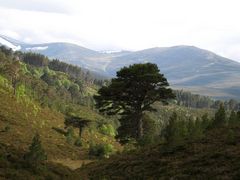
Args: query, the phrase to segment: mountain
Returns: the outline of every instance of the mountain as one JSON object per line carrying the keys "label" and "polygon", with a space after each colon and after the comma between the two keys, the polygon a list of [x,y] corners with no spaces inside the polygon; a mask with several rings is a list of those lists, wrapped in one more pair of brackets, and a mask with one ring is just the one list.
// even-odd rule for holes
{"label": "mountain", "polygon": [[74,44],[64,43],[27,44],[20,42],[5,36],[0,36],[0,43],[9,47],[15,50],[38,52],[47,56],[50,58],[56,58],[88,69],[107,76],[112,77],[114,76],[117,70],[124,66],[127,66],[134,63],[142,63],[147,62],[156,63],[167,78],[170,84],[174,88],[188,90],[194,93],[211,96],[217,98],[239,98],[240,90],[240,84],[239,80],[240,74],[240,63],[234,61],[220,56],[212,52],[192,46],[179,46],[159,48],[152,48],[133,52],[129,51],[113,52],[100,52],[88,49]]}
{"label": "mountain", "polygon": [[114,58],[108,66],[107,70],[110,74],[114,74],[114,72],[124,66],[134,63],[150,62],[155,63],[158,65],[162,73],[164,73],[171,85],[176,88],[181,89],[186,89],[199,94],[208,95],[216,97],[237,97],[240,93],[240,82],[237,80],[240,76],[240,63],[234,61],[217,55],[209,51],[201,49],[191,46],[175,46],[168,48],[153,48],[135,52],[130,53],[126,55],[121,56]]}

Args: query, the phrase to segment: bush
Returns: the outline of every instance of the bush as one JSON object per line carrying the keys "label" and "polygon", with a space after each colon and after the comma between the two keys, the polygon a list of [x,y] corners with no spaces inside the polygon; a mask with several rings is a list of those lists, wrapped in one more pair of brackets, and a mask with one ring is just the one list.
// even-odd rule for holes
{"label": "bush", "polygon": [[67,143],[72,144],[74,139],[74,131],[72,127],[71,127],[69,128],[68,129],[66,135],[66,137]]}
{"label": "bush", "polygon": [[82,146],[82,142],[80,138],[77,138],[75,142],[74,143],[75,146],[81,147]]}
{"label": "bush", "polygon": [[237,141],[236,135],[235,135],[234,131],[230,129],[229,131],[228,129],[227,137],[226,142],[227,140],[227,144],[232,145],[236,145]]}
{"label": "bush", "polygon": [[112,145],[110,144],[97,144],[91,143],[90,146],[89,151],[89,155],[94,156],[96,156],[101,158],[103,157],[108,158],[110,154],[111,155],[114,151],[114,149]]}
{"label": "bush", "polygon": [[226,112],[224,108],[223,104],[221,104],[217,112],[215,113],[215,117],[212,123],[212,128],[213,128],[226,125]]}
{"label": "bush", "polygon": [[99,129],[100,130],[100,134],[101,132],[102,134],[114,137],[116,136],[116,132],[114,128],[111,124],[105,124],[101,125]]}
{"label": "bush", "polygon": [[42,147],[39,134],[37,133],[36,133],[32,141],[32,143],[29,148],[29,152],[25,154],[24,158],[25,156],[26,163],[28,167],[32,167],[35,170],[43,169],[42,168],[43,163],[47,160],[47,156],[43,148]]}
{"label": "bush", "polygon": [[3,131],[5,132],[9,132],[10,130],[10,126],[8,125],[6,126],[5,127]]}
{"label": "bush", "polygon": [[130,139],[127,141],[128,142],[124,144],[124,147],[123,152],[126,152],[124,153],[132,151],[137,149],[137,146],[138,144],[136,140],[132,138],[128,138]]}

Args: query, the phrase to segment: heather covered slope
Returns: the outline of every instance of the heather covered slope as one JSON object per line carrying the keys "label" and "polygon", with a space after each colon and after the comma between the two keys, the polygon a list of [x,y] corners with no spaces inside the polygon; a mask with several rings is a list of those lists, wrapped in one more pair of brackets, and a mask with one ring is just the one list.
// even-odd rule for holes
{"label": "heather covered slope", "polygon": [[[166,179],[170,178],[177,179],[238,179],[240,175],[240,140],[239,142],[240,134],[240,125],[220,128],[209,130],[203,139],[193,141],[187,140],[184,145],[173,147],[167,147],[164,145],[159,145],[145,148],[135,152],[115,156],[107,160],[101,162],[89,164],[83,168],[76,170],[74,177],[83,176],[86,178],[101,179],[101,178],[110,179]],[[233,133],[232,139],[229,136]]]}

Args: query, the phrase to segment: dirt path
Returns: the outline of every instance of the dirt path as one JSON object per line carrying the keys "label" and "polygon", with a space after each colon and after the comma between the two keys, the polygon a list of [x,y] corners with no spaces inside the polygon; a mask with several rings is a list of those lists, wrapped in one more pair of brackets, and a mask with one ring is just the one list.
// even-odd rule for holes
{"label": "dirt path", "polygon": [[64,166],[66,166],[73,170],[74,170],[81,167],[82,165],[87,164],[91,162],[93,162],[93,160],[79,160],[63,159],[54,159],[56,160],[51,160],[52,162],[60,164]]}

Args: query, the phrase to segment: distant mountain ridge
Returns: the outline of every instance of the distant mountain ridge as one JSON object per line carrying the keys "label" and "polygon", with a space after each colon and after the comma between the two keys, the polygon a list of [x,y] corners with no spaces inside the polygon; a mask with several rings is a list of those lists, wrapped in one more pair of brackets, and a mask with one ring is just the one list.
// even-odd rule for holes
{"label": "distant mountain ridge", "polygon": [[57,58],[63,61],[77,65],[110,77],[114,76],[117,70],[124,66],[127,66],[134,63],[143,63],[147,62],[156,63],[159,67],[162,73],[166,76],[172,87],[180,89],[188,90],[194,93],[211,96],[217,98],[235,98],[240,99],[240,83],[239,79],[240,75],[240,63],[234,61],[230,59],[222,57],[212,52],[192,46],[179,46],[158,48],[152,48],[133,52],[129,51],[113,52],[100,52],[69,43],[55,43],[31,44],[23,43],[5,36],[0,36],[0,44],[6,45],[14,50],[29,51],[40,53],[52,58]]}

